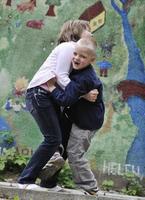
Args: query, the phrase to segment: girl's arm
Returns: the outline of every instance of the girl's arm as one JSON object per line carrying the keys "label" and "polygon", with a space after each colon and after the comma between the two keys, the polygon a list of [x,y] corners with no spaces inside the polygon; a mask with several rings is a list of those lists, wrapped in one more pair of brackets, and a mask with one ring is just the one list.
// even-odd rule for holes
{"label": "girl's arm", "polygon": [[71,70],[71,62],[73,54],[74,48],[74,46],[70,43],[65,43],[65,44],[60,46],[58,55],[57,60],[56,70],[55,74],[56,72],[57,81],[58,85],[63,89],[67,86],[70,81],[69,74]]}

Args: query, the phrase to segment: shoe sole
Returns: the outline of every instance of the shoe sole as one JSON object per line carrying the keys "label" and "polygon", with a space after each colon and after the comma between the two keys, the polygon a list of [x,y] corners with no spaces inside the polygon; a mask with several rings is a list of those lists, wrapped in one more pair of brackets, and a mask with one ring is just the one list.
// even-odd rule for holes
{"label": "shoe sole", "polygon": [[99,189],[95,191],[84,191],[85,196],[86,195],[97,196],[99,194],[97,194],[99,191]]}
{"label": "shoe sole", "polygon": [[47,163],[46,165],[41,171],[39,175],[39,177],[41,180],[42,181],[44,180],[45,181],[53,176],[58,170],[62,168],[65,162],[63,159],[60,159],[56,160],[49,161],[48,165]]}

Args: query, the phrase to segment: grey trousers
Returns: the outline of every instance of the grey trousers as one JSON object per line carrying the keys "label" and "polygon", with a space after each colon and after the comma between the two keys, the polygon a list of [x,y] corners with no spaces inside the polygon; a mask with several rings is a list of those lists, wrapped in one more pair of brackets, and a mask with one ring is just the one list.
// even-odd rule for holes
{"label": "grey trousers", "polygon": [[83,130],[78,127],[74,124],[73,123],[72,128],[70,134],[70,135],[67,148],[68,157],[68,161],[73,174],[74,181],[77,187],[86,190],[93,190],[97,188],[97,182],[92,171],[91,170],[88,160],[85,158],[85,154],[90,146],[91,140],[93,137],[96,131]]}

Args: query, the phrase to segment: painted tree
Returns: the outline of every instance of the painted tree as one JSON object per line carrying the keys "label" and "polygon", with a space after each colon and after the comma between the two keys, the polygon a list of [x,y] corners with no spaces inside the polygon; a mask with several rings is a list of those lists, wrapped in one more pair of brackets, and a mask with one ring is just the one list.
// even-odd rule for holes
{"label": "painted tree", "polygon": [[[140,174],[145,177],[145,99],[139,96],[133,95],[134,96],[130,95],[127,100],[127,103],[130,109],[130,113],[132,120],[138,131],[135,138],[128,152],[126,159],[126,163],[134,166],[135,170],[139,167],[140,169]],[[114,1],[116,0],[111,0],[112,7],[113,7],[115,11],[119,14],[122,20],[122,25],[123,29],[124,39],[128,52],[128,64],[126,80],[129,80],[137,82],[140,84],[144,85],[145,83],[145,69],[143,61],[140,54],[140,51],[133,36],[131,26],[128,19],[128,9],[124,9],[126,8],[125,4],[126,4],[130,1],[128,0],[118,0],[122,3],[122,8],[120,8],[118,4]]]}
{"label": "painted tree", "polygon": [[56,16],[54,10],[56,5],[57,6],[61,5],[61,0],[46,0],[45,4],[49,5],[49,8],[46,14],[46,16]]}
{"label": "painted tree", "polygon": [[30,0],[30,2],[32,2],[36,8],[36,0]]}
{"label": "painted tree", "polygon": [[12,0],[7,0],[6,5],[7,6],[11,6]]}

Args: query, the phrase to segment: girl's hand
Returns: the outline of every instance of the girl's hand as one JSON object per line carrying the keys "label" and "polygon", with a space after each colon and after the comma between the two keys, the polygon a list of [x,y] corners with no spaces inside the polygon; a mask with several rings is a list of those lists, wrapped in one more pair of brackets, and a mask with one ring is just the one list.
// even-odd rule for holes
{"label": "girl's hand", "polygon": [[94,89],[92,90],[88,93],[82,96],[82,97],[91,102],[95,102],[99,93],[97,89]]}

